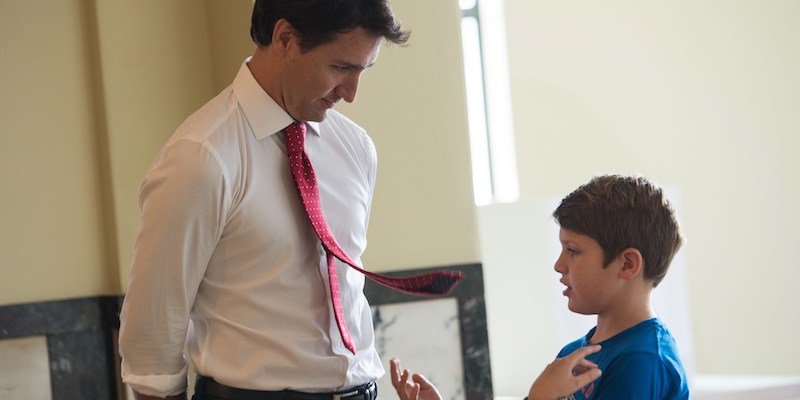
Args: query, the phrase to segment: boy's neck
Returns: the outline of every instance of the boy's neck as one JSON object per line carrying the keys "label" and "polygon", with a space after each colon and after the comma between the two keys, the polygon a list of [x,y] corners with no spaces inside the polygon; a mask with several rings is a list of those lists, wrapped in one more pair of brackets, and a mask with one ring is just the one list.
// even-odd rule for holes
{"label": "boy's neck", "polygon": [[642,322],[657,317],[652,305],[648,294],[646,301],[635,302],[637,301],[630,302],[619,308],[607,313],[598,314],[597,325],[594,334],[589,340],[592,345],[608,339]]}

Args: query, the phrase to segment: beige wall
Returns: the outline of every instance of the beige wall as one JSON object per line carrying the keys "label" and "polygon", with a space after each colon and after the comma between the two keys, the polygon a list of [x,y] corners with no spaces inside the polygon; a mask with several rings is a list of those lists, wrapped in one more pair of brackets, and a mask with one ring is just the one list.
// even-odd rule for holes
{"label": "beige wall", "polygon": [[[249,37],[250,0],[110,1],[0,1],[0,115],[3,143],[0,155],[3,202],[0,236],[0,304],[5,304],[119,293],[125,288],[138,220],[137,191],[143,174],[160,147],[187,115],[227,85],[253,47]],[[372,269],[387,270],[479,261],[476,226],[470,195],[470,177],[461,78],[459,63],[457,5],[444,3],[419,14],[413,11],[422,4],[397,1],[397,15],[408,15],[408,26],[415,31],[410,48],[387,48],[377,67],[365,79],[359,103],[342,109],[371,132],[380,152],[380,179],[372,214],[369,251],[364,260]],[[419,103],[420,87],[437,87],[428,97],[430,103]],[[426,158],[438,169],[427,173],[421,165]],[[436,19],[447,21],[437,32]],[[415,85],[397,84],[414,79]]]}
{"label": "beige wall", "polygon": [[92,62],[92,36],[88,28],[92,16],[80,0],[51,2],[42,1],[0,1],[0,126],[2,141],[0,148],[0,222],[0,304],[117,292],[116,272],[108,268],[109,258],[104,245],[106,234],[99,141],[99,120],[95,118],[94,73]]}
{"label": "beige wall", "polygon": [[392,4],[403,25],[413,33],[407,47],[385,46],[376,65],[365,73],[355,103],[340,108],[369,131],[378,149],[379,171],[369,233],[370,242],[363,261],[373,269],[382,270],[476,262],[480,260],[474,205],[472,199],[471,173],[460,47],[460,12],[456,1],[393,0]]}

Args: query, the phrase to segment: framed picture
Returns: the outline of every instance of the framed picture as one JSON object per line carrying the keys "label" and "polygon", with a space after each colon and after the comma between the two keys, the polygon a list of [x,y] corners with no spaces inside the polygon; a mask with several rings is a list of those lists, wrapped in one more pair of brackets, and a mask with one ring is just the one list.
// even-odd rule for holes
{"label": "framed picture", "polygon": [[376,345],[388,373],[378,382],[381,399],[396,399],[388,371],[390,358],[397,357],[404,368],[423,374],[433,382],[446,400],[493,400],[482,269],[480,264],[453,266],[409,270],[393,273],[381,273],[391,276],[408,276],[436,270],[458,270],[464,273],[463,281],[447,295],[440,297],[421,297],[397,292],[368,280],[365,286],[365,293],[372,306]]}

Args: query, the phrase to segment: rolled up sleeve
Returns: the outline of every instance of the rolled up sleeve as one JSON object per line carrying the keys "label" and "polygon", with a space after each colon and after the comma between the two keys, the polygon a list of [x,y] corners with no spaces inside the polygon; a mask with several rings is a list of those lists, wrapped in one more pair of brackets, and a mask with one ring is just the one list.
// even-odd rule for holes
{"label": "rolled up sleeve", "polygon": [[140,188],[140,224],[137,236],[129,282],[120,317],[119,351],[122,359],[121,372],[123,381],[136,391],[143,394],[162,397],[179,394],[187,388],[187,363],[183,355],[191,309],[215,246],[220,237],[229,200],[224,175],[213,151],[209,151],[202,140],[180,140],[165,147],[149,170]]}

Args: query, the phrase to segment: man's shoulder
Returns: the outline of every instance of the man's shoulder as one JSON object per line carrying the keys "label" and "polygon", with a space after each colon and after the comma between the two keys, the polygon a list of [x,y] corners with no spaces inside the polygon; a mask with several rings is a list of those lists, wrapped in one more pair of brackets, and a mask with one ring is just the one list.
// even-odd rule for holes
{"label": "man's shoulder", "polygon": [[[246,122],[241,114],[234,94],[229,90],[225,90],[199,108],[191,114],[177,127],[168,144],[183,140],[188,140],[198,142],[211,142],[220,141],[218,136],[222,134],[228,135],[241,133],[242,128],[246,126]],[[229,142],[229,140],[222,140],[222,142]]]}
{"label": "man's shoulder", "polygon": [[206,131],[212,131],[217,129],[232,117],[237,109],[238,102],[232,90],[229,87],[207,102],[187,117],[179,127],[178,130]]}

